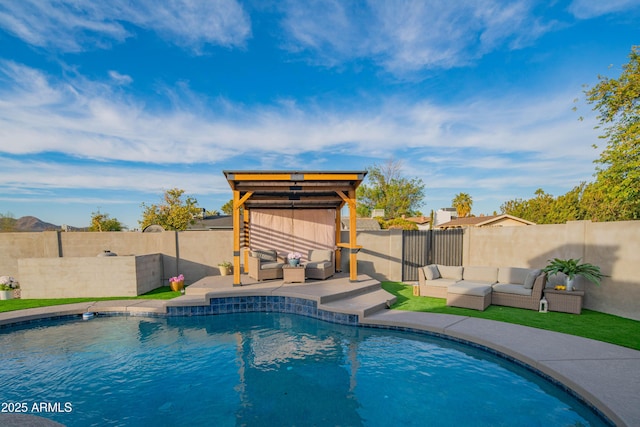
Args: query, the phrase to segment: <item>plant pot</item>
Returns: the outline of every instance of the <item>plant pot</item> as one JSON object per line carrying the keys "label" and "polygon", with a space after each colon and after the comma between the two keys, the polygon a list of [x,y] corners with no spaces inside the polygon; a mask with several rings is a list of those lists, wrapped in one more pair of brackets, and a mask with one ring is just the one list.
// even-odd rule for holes
{"label": "plant pot", "polygon": [[290,266],[295,267],[297,267],[299,264],[300,260],[298,259],[289,259],[288,261]]}
{"label": "plant pot", "polygon": [[13,290],[3,291],[5,290],[1,291],[0,292],[0,300],[8,300],[13,299],[13,295],[14,291]]}
{"label": "plant pot", "polygon": [[221,277],[222,276],[226,276],[231,274],[231,267],[224,267],[220,266],[219,268]]}
{"label": "plant pot", "polygon": [[569,292],[573,291],[574,287],[574,280],[576,279],[569,279],[569,277],[567,277],[566,280],[565,285],[566,283],[566,291]]}
{"label": "plant pot", "polygon": [[176,282],[171,282],[170,285],[171,290],[175,292],[176,291],[182,291],[180,290],[184,289],[184,281],[174,281]]}

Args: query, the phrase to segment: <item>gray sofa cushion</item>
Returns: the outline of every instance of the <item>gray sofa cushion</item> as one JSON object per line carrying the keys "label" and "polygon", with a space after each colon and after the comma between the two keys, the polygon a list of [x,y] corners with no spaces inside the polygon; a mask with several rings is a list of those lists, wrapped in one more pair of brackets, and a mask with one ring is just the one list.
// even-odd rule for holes
{"label": "gray sofa cushion", "polygon": [[435,264],[431,264],[431,265],[424,266],[423,269],[426,280],[432,280],[439,279],[441,276],[437,266]]}
{"label": "gray sofa cushion", "polygon": [[469,266],[464,268],[463,276],[465,281],[478,282],[484,282],[492,284],[498,281],[498,267],[474,266]]}
{"label": "gray sofa cushion", "polygon": [[332,251],[330,250],[325,250],[313,249],[308,251],[308,260],[311,262],[319,262],[324,261],[331,262],[332,258]]}
{"label": "gray sofa cushion", "polygon": [[498,274],[498,282],[506,284],[517,284],[522,285],[524,284],[528,274],[533,270],[528,268],[508,267],[500,267]]}
{"label": "gray sofa cushion", "polygon": [[462,280],[463,272],[463,266],[446,266],[437,264],[437,267],[440,274],[441,278],[446,279],[451,279],[457,281]]}
{"label": "gray sofa cushion", "polygon": [[525,289],[523,285],[513,284],[509,284],[497,283],[493,285],[493,292],[502,293],[514,294],[516,295],[531,296],[532,292],[532,289]]}
{"label": "gray sofa cushion", "polygon": [[267,262],[263,261],[260,264],[260,269],[262,270],[275,269],[282,268],[284,265],[284,263],[271,262]]}
{"label": "gray sofa cushion", "polygon": [[260,250],[255,250],[250,252],[250,256],[255,257],[261,259],[261,262],[277,262],[277,251],[275,250],[270,250],[258,249]]}
{"label": "gray sofa cushion", "polygon": [[534,269],[528,273],[523,285],[525,289],[532,289],[535,281],[537,277],[541,274],[542,270],[540,269]]}
{"label": "gray sofa cushion", "polygon": [[451,285],[458,283],[458,281],[453,279],[449,279],[441,278],[440,279],[436,279],[429,282],[426,284],[430,287],[446,288]]}
{"label": "gray sofa cushion", "polygon": [[492,292],[492,287],[489,285],[485,285],[473,283],[463,281],[452,285],[447,288],[449,293],[464,295],[477,296],[483,297],[487,295]]}
{"label": "gray sofa cushion", "polygon": [[330,268],[333,264],[329,261],[322,261],[318,262],[309,262],[305,264],[305,267],[308,268],[320,269],[325,268]]}

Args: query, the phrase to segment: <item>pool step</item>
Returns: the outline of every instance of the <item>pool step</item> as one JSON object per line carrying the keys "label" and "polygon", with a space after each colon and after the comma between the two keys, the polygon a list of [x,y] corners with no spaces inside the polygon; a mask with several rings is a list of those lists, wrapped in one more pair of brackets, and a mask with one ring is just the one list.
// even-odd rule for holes
{"label": "pool step", "polygon": [[357,295],[335,300],[325,303],[321,303],[318,308],[321,309],[336,312],[350,314],[357,314],[361,319],[377,312],[388,308],[396,302],[396,297],[380,288],[379,283],[377,290],[373,290],[368,292]]}
{"label": "pool step", "polygon": [[284,296],[294,298],[299,298],[316,301],[318,309],[347,314],[355,314],[362,318],[387,308],[396,301],[396,297],[381,288],[380,281],[374,279],[367,275],[358,275],[357,281],[351,281],[346,274],[338,273],[325,280],[308,280],[304,283],[285,283],[279,280],[272,280],[261,282],[251,282],[247,276],[242,276],[243,286],[233,287],[233,278],[229,276],[224,277],[216,276],[206,277],[187,287],[185,294],[166,302],[167,306],[187,307],[192,306],[209,306],[211,298],[243,296]]}

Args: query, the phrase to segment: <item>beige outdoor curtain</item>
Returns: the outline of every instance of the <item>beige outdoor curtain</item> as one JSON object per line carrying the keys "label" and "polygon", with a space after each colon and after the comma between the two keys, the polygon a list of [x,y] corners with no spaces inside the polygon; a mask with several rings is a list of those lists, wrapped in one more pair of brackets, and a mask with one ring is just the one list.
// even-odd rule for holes
{"label": "beige outdoor curtain", "polygon": [[285,209],[281,210],[267,209],[251,209],[250,214],[250,221],[249,236],[251,249],[276,249],[279,256],[285,258],[289,252],[300,252],[303,256],[303,261],[307,261],[308,249],[326,249],[335,250],[335,229],[336,213],[334,209]]}

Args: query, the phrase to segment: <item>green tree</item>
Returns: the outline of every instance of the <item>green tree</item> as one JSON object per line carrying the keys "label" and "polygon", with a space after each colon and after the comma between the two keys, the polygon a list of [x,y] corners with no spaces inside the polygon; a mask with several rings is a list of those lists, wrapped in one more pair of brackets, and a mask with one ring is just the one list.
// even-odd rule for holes
{"label": "green tree", "polygon": [[456,210],[458,217],[462,218],[470,215],[471,213],[473,203],[472,198],[469,194],[465,193],[460,193],[456,195],[452,201],[452,205]]}
{"label": "green tree", "polygon": [[383,229],[392,229],[413,230],[418,230],[418,227],[416,223],[407,220],[403,218],[394,218],[384,222],[382,226]]}
{"label": "green tree", "polygon": [[231,199],[221,207],[221,211],[225,214],[228,215],[232,215],[233,211],[233,199]]}
{"label": "green tree", "polygon": [[424,196],[424,185],[421,179],[408,179],[402,176],[402,162],[391,159],[382,165],[375,165],[368,168],[367,183],[359,186],[357,190],[357,216],[362,217],[370,217],[373,209],[384,209],[386,218],[397,218],[403,215],[414,215],[421,203]]}
{"label": "green tree", "polygon": [[506,214],[510,215],[524,219],[527,219],[528,213],[528,201],[520,198],[510,200],[503,203],[500,207],[500,211],[502,214]]}
{"label": "green tree", "polygon": [[564,223],[568,221],[582,220],[585,219],[585,210],[582,205],[583,195],[587,184],[583,182],[565,194],[557,197],[554,202],[551,210],[548,214],[546,223],[553,224],[557,224]]}
{"label": "green tree", "polygon": [[[546,193],[541,189],[537,189],[535,192],[536,197],[527,200],[517,199],[506,202],[501,206],[501,212],[534,222],[538,224],[546,224],[555,223],[552,216],[555,211],[556,205],[556,201],[552,195]],[[560,221],[565,222],[566,220]]]}
{"label": "green tree", "polygon": [[159,204],[146,205],[144,202],[141,206],[144,210],[142,219],[139,223],[142,229],[150,225],[155,224],[159,225],[168,230],[185,230],[189,225],[194,223],[196,216],[202,212],[201,208],[197,207],[197,200],[191,197],[187,197],[183,200],[184,190],[176,188],[165,191],[163,203]]}
{"label": "green tree", "polygon": [[606,221],[615,221],[620,219],[620,213],[623,209],[622,206],[623,201],[612,194],[602,182],[597,181],[586,186],[584,190],[583,195],[580,201],[580,207],[584,213],[584,219],[603,222]]}
{"label": "green tree", "polygon": [[[619,220],[640,219],[640,46],[632,46],[628,64],[623,65],[621,74],[617,79],[598,76],[599,83],[585,92],[588,102],[594,105],[594,110],[598,112],[599,128],[604,129],[600,138],[607,140],[607,146],[596,161],[597,165],[596,185],[588,190],[585,195],[599,197],[600,202],[616,207],[615,219]],[[588,210],[588,216],[607,218],[606,207]]]}
{"label": "green tree", "polygon": [[97,212],[92,212],[91,224],[88,231],[98,232],[115,231],[122,231],[125,227],[115,218],[110,218],[109,214],[102,213],[98,210]]}
{"label": "green tree", "polygon": [[0,232],[11,232],[15,230],[15,225],[17,220],[12,216],[14,215],[8,212],[7,214],[0,214]]}
{"label": "green tree", "polygon": [[529,200],[528,205],[528,217],[524,219],[540,224],[549,224],[550,222],[549,216],[553,211],[555,203],[555,200],[553,196],[545,192],[541,189],[537,189],[535,192],[536,197]]}

